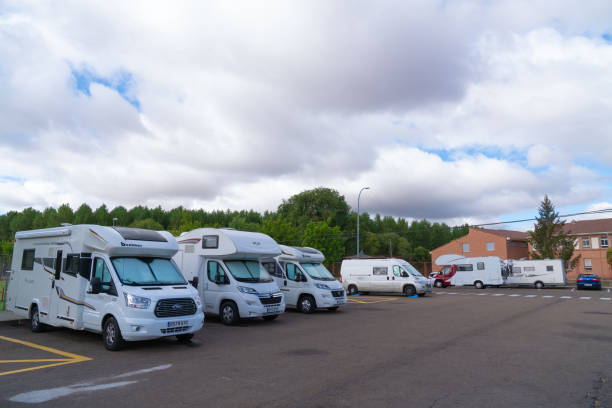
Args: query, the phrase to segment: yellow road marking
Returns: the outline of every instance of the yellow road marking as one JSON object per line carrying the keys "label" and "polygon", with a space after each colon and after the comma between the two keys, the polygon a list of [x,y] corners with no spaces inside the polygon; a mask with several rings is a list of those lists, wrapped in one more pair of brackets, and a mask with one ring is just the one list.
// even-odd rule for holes
{"label": "yellow road marking", "polygon": [[0,335],[0,340],[3,340],[23,345],[29,347],[41,350],[66,357],[65,359],[42,359],[20,360],[0,360],[0,363],[13,363],[36,362],[52,362],[52,364],[48,364],[3,372],[0,372],[0,376],[30,371],[57,366],[71,364],[91,360],[92,358],[87,357],[59,350],[49,347],[40,345],[22,340],[1,336]]}

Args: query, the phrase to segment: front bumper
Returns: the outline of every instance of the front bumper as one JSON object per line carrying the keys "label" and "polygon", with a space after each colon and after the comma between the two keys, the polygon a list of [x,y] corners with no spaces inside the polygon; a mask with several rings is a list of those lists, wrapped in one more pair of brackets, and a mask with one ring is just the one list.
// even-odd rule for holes
{"label": "front bumper", "polygon": [[191,333],[195,333],[203,327],[205,318],[203,312],[201,311],[193,315],[168,318],[124,318],[119,322],[122,336],[126,341],[131,341],[148,340],[157,338]]}
{"label": "front bumper", "polygon": [[327,308],[338,307],[343,305],[347,303],[346,293],[344,290],[342,296],[337,297],[332,295],[330,290],[329,293],[321,293],[319,292],[315,293],[315,298],[316,304],[318,308]]}
{"label": "front bumper", "polygon": [[239,306],[240,318],[252,318],[282,314],[285,310],[286,307],[284,295],[280,303],[266,304],[262,304],[257,296],[253,295],[244,299],[243,304]]}

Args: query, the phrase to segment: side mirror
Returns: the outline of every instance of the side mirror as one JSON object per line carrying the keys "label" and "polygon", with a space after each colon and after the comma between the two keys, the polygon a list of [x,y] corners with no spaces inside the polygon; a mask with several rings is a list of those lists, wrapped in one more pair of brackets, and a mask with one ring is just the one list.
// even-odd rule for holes
{"label": "side mirror", "polygon": [[98,277],[94,277],[91,283],[91,293],[94,294],[98,294],[100,293],[102,288],[102,284],[100,278]]}
{"label": "side mirror", "polygon": [[192,286],[195,288],[197,288],[198,287],[199,279],[196,275],[191,282]]}

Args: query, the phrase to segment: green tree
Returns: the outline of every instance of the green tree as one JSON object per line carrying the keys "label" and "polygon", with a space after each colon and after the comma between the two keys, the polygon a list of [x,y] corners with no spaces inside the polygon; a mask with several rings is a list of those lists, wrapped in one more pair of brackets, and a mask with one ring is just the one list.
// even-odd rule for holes
{"label": "green tree", "polygon": [[59,207],[57,211],[58,215],[58,222],[59,224],[64,223],[68,223],[72,224],[74,216],[73,211],[69,205],[68,204],[64,204]]}
{"label": "green tree", "polygon": [[180,233],[190,231],[194,229],[201,228],[202,226],[200,222],[194,219],[193,214],[189,211],[184,211],[182,214],[180,227],[179,228]]}
{"label": "green tree", "polygon": [[126,226],[131,224],[131,221],[129,217],[128,212],[126,208],[122,206],[117,206],[110,211],[111,224],[112,226],[112,222],[116,217],[115,226]]}
{"label": "green tree", "polygon": [[83,203],[77,210],[74,214],[74,224],[78,225],[79,224],[93,224],[95,221],[92,209],[87,204]]}
{"label": "green tree", "polygon": [[538,211],[539,215],[536,219],[536,223],[533,231],[527,231],[530,237],[529,240],[532,245],[533,249],[530,256],[535,259],[563,259],[565,263],[570,269],[574,268],[581,256],[572,258],[574,249],[574,239],[567,234],[572,231],[564,232],[565,221],[560,220],[559,216],[548,196],[546,195],[541,203]]}
{"label": "green tree", "polygon": [[45,209],[43,213],[43,217],[45,221],[45,227],[49,228],[53,227],[57,227],[60,226],[59,218],[57,210],[51,207],[49,207]]}
{"label": "green tree", "polygon": [[324,265],[329,266],[334,262],[338,262],[342,260],[344,253],[344,239],[342,232],[338,226],[332,227],[328,224],[332,221],[329,219],[326,221],[312,221],[308,223],[304,231],[302,246],[306,246],[315,248],[321,251],[325,256],[325,260]]}
{"label": "green tree", "polygon": [[105,226],[112,225],[112,218],[105,204],[102,204],[101,206],[97,208],[95,212],[93,213],[94,221],[96,224]]}
{"label": "green tree", "polygon": [[295,246],[301,245],[302,241],[302,234],[300,234],[297,227],[295,226],[288,220],[281,215],[276,218],[268,218],[263,220],[260,231],[270,236],[280,244]]}
{"label": "green tree", "polygon": [[292,221],[294,224],[303,226],[312,221],[321,221],[330,222],[330,226],[337,226],[343,229],[348,221],[349,211],[349,207],[345,200],[344,196],[340,195],[337,191],[329,188],[320,187],[299,193],[282,202],[278,208],[278,214]]}
{"label": "green tree", "polygon": [[138,228],[159,231],[164,229],[162,225],[158,222],[155,220],[151,218],[146,218],[141,220],[137,220],[131,223],[129,226],[133,228]]}

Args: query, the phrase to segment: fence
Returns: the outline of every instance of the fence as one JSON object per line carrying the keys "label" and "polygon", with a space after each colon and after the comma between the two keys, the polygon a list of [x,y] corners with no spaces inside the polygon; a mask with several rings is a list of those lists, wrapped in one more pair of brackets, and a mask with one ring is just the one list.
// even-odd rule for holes
{"label": "fence", "polygon": [[10,268],[11,262],[11,257],[4,255],[0,255],[0,311],[5,310],[5,305],[6,289],[8,277],[8,273],[7,273]]}

